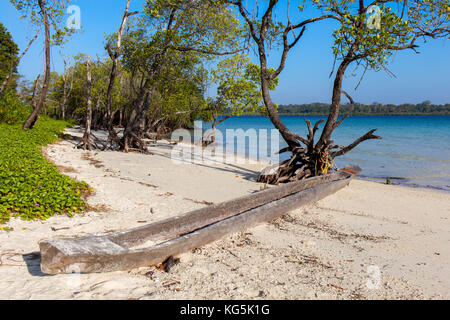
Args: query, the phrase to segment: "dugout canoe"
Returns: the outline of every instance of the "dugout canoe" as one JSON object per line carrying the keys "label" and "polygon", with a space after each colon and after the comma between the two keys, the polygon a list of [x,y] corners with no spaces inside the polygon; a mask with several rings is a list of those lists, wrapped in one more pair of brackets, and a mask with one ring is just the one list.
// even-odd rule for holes
{"label": "dugout canoe", "polygon": [[136,268],[157,265],[165,261],[170,257],[175,256],[218,240],[227,235],[242,231],[258,224],[272,220],[300,207],[320,200],[338,191],[348,185],[355,176],[362,170],[356,166],[348,166],[343,170],[327,175],[308,179],[270,188],[256,193],[219,204],[207,207],[178,216],[144,226],[113,234],[93,235],[81,238],[45,240],[39,243],[41,254],[41,268],[44,273],[50,274],[73,273],[95,273],[130,270]]}

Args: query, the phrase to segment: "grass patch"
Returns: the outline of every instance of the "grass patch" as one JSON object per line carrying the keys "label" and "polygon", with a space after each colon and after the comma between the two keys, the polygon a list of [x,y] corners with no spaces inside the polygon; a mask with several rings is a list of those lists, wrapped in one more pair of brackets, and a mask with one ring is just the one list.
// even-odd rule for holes
{"label": "grass patch", "polygon": [[39,148],[57,140],[59,134],[67,127],[71,125],[67,122],[45,118],[41,118],[33,130],[23,131],[20,125],[14,125],[0,124],[0,224],[6,224],[13,216],[25,220],[47,219],[55,215],[66,215],[71,216],[76,213],[82,213],[88,205],[84,199],[91,191],[88,185],[84,182],[77,182],[64,175],[60,174],[55,165],[46,160]]}

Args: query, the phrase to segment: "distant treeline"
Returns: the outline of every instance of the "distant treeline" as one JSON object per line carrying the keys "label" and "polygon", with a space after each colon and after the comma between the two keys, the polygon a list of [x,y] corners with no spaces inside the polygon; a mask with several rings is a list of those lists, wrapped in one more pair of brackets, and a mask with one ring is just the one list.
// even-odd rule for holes
{"label": "distant treeline", "polygon": [[[419,104],[403,104],[399,105],[374,103],[370,105],[358,104],[350,105],[352,104],[341,105],[341,115],[450,115],[450,104],[440,105],[433,105],[428,101],[424,102]],[[310,103],[312,104],[292,105],[294,104],[286,105],[280,105],[278,108],[279,113],[284,116],[305,115],[317,116],[322,115],[328,115],[330,109],[330,105],[323,103]]]}

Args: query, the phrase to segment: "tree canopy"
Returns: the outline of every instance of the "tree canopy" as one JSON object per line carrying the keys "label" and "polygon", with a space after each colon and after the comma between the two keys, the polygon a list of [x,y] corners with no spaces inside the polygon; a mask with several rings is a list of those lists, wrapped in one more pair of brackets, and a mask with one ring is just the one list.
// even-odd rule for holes
{"label": "tree canopy", "polygon": [[39,0],[41,1],[34,0],[10,0],[11,4],[21,13],[20,19],[25,19],[39,28],[42,28],[44,21],[40,6],[40,2],[41,2],[49,18],[49,24],[52,41],[52,45],[61,45],[65,43],[71,35],[75,34],[75,30],[67,27],[65,19],[66,9],[70,2],[70,0]]}
{"label": "tree canopy", "polygon": [[[15,62],[18,58],[19,49],[17,45],[14,41],[11,35],[4,25],[0,22],[0,83],[2,83],[9,73],[11,68],[14,67]],[[16,85],[15,80],[12,84],[10,81],[10,88],[15,88]],[[18,74],[16,69],[12,71],[16,75]]]}

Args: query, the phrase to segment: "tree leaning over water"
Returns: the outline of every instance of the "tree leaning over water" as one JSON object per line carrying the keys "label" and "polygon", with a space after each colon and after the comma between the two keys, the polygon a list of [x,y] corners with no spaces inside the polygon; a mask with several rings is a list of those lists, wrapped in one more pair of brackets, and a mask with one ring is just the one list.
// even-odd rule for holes
{"label": "tree leaning over water", "polygon": [[[375,129],[370,131],[347,146],[336,145],[331,139],[332,132],[344,121],[345,117],[338,121],[342,95],[346,96],[353,105],[353,99],[343,88],[344,75],[351,64],[355,63],[363,69],[363,75],[369,70],[381,71],[385,70],[389,72],[387,68],[389,58],[396,52],[402,50],[416,50],[418,46],[417,42],[419,38],[448,38],[450,34],[450,25],[449,21],[450,7],[448,0],[440,1],[417,0],[413,1],[375,1],[366,7],[363,1],[359,1],[358,6],[355,10],[349,4],[343,5],[337,10],[335,1],[318,1],[319,10],[331,11],[340,16],[340,27],[333,33],[334,43],[333,51],[336,59],[340,63],[335,75],[330,114],[320,137],[314,148],[312,155],[322,153],[324,161],[315,161],[321,165],[317,170],[319,174],[327,173],[326,162],[332,163],[333,159],[347,153],[366,140],[381,139],[381,137],[374,135]],[[396,10],[391,8],[394,3],[403,3]],[[371,16],[367,17],[369,13],[375,13]]]}
{"label": "tree leaning over water", "polygon": [[[339,115],[342,93],[353,103],[352,97],[343,90],[343,81],[346,70],[353,62],[365,69],[364,73],[368,70],[387,70],[387,60],[395,51],[417,48],[417,41],[421,38],[449,38],[449,26],[450,8],[448,0],[436,1],[419,0],[413,1],[391,1],[377,0],[365,5],[363,0],[353,1],[313,0],[314,5],[324,13],[316,17],[308,18],[294,24],[288,19],[287,25],[282,27],[274,20],[275,12],[278,0],[268,0],[266,11],[258,15],[262,5],[252,12],[246,8],[242,0],[228,1],[236,6],[249,27],[250,38],[258,45],[258,54],[261,67],[261,81],[264,100],[270,119],[288,145],[281,153],[291,153],[291,158],[263,171],[257,179],[261,182],[275,184],[299,180],[313,176],[326,174],[333,169],[334,158],[343,155],[358,146],[363,141],[382,138],[374,134],[375,128],[346,147],[335,144],[332,138],[332,132],[341,125],[345,118],[339,120]],[[272,76],[278,76],[284,69],[289,51],[298,44],[309,25],[324,20],[332,20],[338,22],[338,27],[333,34],[334,40],[333,52],[339,65],[335,75],[333,90],[332,103],[327,121],[317,142],[315,138],[320,126],[324,121],[322,120],[313,125],[307,120],[308,134],[306,138],[290,131],[281,120],[271,99],[268,85]],[[268,44],[278,37],[281,41],[282,53],[280,63],[274,75],[268,74]],[[376,15],[370,16],[375,9],[379,10]],[[303,11],[304,4],[298,8]]]}

